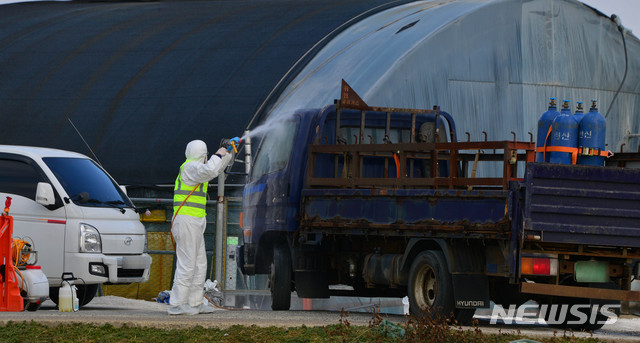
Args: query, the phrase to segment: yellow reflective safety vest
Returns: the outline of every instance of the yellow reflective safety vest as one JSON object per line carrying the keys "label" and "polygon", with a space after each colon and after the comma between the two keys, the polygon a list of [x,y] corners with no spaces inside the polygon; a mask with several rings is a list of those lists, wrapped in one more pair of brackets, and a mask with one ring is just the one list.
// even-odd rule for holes
{"label": "yellow reflective safety vest", "polygon": [[[206,199],[208,184],[207,182],[197,185],[197,189],[191,193],[196,186],[191,186],[184,184],[181,180],[181,175],[185,164],[191,161],[187,160],[181,165],[180,170],[175,182],[173,203],[174,205],[174,214],[187,215],[201,218],[206,216]],[[181,208],[179,207],[183,204]]]}

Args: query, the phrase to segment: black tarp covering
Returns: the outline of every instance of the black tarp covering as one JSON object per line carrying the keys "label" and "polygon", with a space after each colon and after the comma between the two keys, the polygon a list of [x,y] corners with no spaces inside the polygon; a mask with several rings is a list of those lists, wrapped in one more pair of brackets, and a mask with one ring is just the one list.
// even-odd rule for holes
{"label": "black tarp covering", "polygon": [[184,147],[191,139],[202,139],[208,143],[210,152],[214,152],[221,138],[239,136],[253,115],[281,79],[317,42],[348,21],[367,11],[374,12],[397,3],[389,0],[272,0],[268,1],[218,1],[85,3],[81,2],[35,2],[0,6],[0,144],[32,145],[66,149],[93,156],[67,118],[73,122],[105,168],[122,184],[145,185],[173,183],[177,168],[184,159]]}

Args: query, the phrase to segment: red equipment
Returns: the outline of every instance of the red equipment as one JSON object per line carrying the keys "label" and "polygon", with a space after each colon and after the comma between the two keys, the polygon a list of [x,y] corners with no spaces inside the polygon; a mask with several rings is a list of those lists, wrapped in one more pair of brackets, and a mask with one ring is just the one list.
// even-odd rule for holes
{"label": "red equipment", "polygon": [[0,216],[0,275],[1,279],[0,286],[0,311],[7,311],[18,312],[24,310],[24,304],[23,299],[20,294],[20,290],[15,271],[12,256],[12,251],[13,217],[8,215],[11,202],[11,198],[7,197],[4,211]]}

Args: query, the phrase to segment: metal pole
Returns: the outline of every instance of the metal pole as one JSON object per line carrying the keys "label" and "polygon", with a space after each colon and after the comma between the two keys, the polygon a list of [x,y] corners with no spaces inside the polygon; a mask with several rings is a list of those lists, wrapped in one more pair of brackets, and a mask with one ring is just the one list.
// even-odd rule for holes
{"label": "metal pole", "polygon": [[225,242],[223,242],[224,232],[224,216],[225,218],[224,209],[224,193],[225,173],[221,172],[217,179],[218,180],[217,199],[216,226],[215,270],[215,278],[218,282],[218,284],[223,285],[223,281],[222,268],[224,264],[223,251],[223,246]]}
{"label": "metal pole", "polygon": [[244,141],[245,164],[245,173],[247,174],[247,178],[250,173],[252,160],[251,141],[251,137],[247,135],[251,132],[247,129],[244,133],[245,138]]}
{"label": "metal pole", "polygon": [[[249,176],[251,171],[252,159],[252,144],[249,130],[244,130],[244,137],[246,137],[244,140],[245,165],[245,174],[246,172],[245,182],[248,183],[249,181]],[[244,281],[246,289],[254,289],[252,279],[255,277],[246,275]],[[244,244],[244,238],[243,223],[241,223],[241,232],[243,232],[242,238],[242,244]],[[236,256],[236,260],[240,258],[240,256]]]}

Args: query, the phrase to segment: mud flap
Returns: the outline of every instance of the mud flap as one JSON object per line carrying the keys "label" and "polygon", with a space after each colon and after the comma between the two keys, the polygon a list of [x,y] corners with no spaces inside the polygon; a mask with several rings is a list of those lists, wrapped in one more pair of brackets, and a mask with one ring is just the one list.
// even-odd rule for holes
{"label": "mud flap", "polygon": [[237,267],[240,271],[242,275],[246,275],[244,267],[244,245],[237,245],[236,248],[236,261]]}
{"label": "mud flap", "polygon": [[326,272],[314,271],[295,271],[295,278],[296,292],[299,298],[328,298],[330,297],[327,277]]}
{"label": "mud flap", "polygon": [[452,281],[454,293],[455,308],[463,309],[486,308],[490,308],[490,296],[488,279],[485,275],[471,274],[452,274]]}

